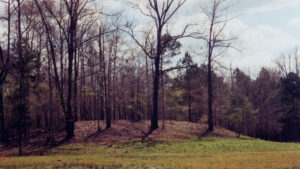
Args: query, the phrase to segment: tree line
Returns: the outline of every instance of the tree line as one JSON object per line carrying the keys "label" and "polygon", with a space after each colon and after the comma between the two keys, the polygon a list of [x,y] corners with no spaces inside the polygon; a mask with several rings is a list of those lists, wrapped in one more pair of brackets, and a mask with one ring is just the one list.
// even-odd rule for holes
{"label": "tree line", "polygon": [[[30,141],[30,136],[34,133],[45,134],[47,144],[54,146],[56,133],[65,133],[66,140],[74,137],[74,124],[78,121],[93,120],[97,121],[99,133],[103,130],[99,124],[104,121],[108,130],[113,120],[128,120],[132,121],[151,120],[151,131],[163,126],[158,126],[158,120],[184,120],[192,122],[204,122],[208,124],[208,132],[213,131],[216,124],[235,131],[238,137],[241,134],[272,140],[291,141],[299,141],[300,113],[299,115],[300,85],[297,52],[277,60],[275,69],[263,68],[255,80],[241,70],[229,68],[219,71],[222,67],[217,61],[230,48],[235,48],[234,43],[237,37],[227,36],[225,28],[229,21],[228,12],[230,4],[223,0],[210,0],[202,10],[207,21],[203,24],[184,24],[176,35],[172,29],[172,20],[184,7],[188,0],[171,0],[159,1],[155,0],[131,1],[132,8],[150,20],[146,27],[139,28],[134,20],[127,19],[123,12],[112,12],[108,9],[96,7],[101,1],[93,2],[86,0],[2,0],[1,4],[5,9],[0,18],[4,32],[1,36],[0,51],[0,107],[1,141],[7,144],[18,144],[19,154],[22,155],[22,145]],[[182,52],[182,38],[192,38],[198,40],[203,53],[199,56],[191,51]],[[203,63],[194,63],[194,57],[203,58]],[[184,55],[178,63],[174,63],[174,58]]]}

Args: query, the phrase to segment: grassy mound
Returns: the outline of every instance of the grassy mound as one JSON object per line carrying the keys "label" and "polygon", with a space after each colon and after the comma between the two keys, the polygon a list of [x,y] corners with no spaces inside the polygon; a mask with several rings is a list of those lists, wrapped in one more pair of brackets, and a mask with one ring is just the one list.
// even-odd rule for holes
{"label": "grassy mound", "polygon": [[291,143],[277,143],[248,138],[243,138],[239,139],[235,138],[206,137],[201,139],[196,137],[186,140],[158,140],[148,141],[143,143],[139,141],[130,141],[108,145],[102,145],[90,143],[85,144],[81,143],[65,145],[49,150],[38,156],[16,157],[0,157],[0,168],[129,168],[168,168],[172,169],[177,168],[217,168],[237,168],[266,168],[283,169],[287,168],[300,169],[300,145]]}
{"label": "grassy mound", "polygon": [[218,127],[214,132],[204,136],[207,125],[184,122],[167,121],[165,124],[165,129],[160,128],[147,136],[148,127],[150,123],[146,122],[133,123],[125,121],[119,121],[113,123],[112,129],[105,130],[98,134],[96,132],[97,128],[95,123],[91,122],[80,122],[76,124],[75,137],[70,142],[51,149],[42,149],[34,150],[30,145],[26,147],[30,155],[23,157],[6,157],[9,153],[14,154],[18,150],[14,149],[1,151],[5,153],[0,158],[0,168],[110,168],[145,168],[150,169],[155,168],[198,168],[208,169],[231,168],[236,169],[241,168],[245,169],[250,168],[284,169],[288,168],[293,169],[300,169],[300,144],[292,143],[280,143],[260,140],[247,137],[235,138],[235,133]]}

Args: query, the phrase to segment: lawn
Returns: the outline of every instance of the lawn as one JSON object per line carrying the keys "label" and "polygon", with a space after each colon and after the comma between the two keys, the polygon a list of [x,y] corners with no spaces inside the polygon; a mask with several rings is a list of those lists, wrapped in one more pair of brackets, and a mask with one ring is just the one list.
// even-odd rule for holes
{"label": "lawn", "polygon": [[300,144],[290,143],[278,143],[245,137],[240,139],[234,138],[208,137],[200,138],[194,136],[189,139],[181,140],[174,139],[154,140],[143,143],[139,141],[128,141],[119,143],[102,145],[94,143],[78,143],[61,146],[42,152],[36,152],[37,156],[15,157],[0,157],[0,168],[126,168],[130,169],[137,168],[168,168],[172,169],[177,168],[191,168],[216,169],[223,168],[242,169],[253,168],[258,169],[262,168],[273,169],[300,169]]}

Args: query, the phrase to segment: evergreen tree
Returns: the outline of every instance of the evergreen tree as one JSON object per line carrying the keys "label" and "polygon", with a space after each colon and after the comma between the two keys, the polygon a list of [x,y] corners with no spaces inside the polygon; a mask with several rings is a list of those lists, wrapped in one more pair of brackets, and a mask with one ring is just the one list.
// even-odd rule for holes
{"label": "evergreen tree", "polygon": [[281,79],[281,93],[282,111],[283,115],[281,121],[283,123],[283,127],[282,136],[285,141],[295,141],[300,140],[300,78],[295,73],[291,72],[285,77]]}

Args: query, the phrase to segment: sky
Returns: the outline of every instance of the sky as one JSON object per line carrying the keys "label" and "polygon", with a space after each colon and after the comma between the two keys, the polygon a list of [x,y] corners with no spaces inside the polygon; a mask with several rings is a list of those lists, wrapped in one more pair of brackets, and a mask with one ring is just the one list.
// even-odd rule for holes
{"label": "sky", "polygon": [[[221,57],[221,62],[225,64],[228,67],[231,63],[233,67],[239,67],[253,73],[258,73],[261,67],[270,67],[274,66],[275,59],[279,57],[283,53],[291,52],[300,45],[300,0],[236,0],[232,2],[233,6],[228,13],[235,18],[228,24],[227,29],[236,33],[239,37],[237,44],[236,44],[241,51],[237,52],[228,52],[225,57]],[[201,16],[200,7],[206,0],[188,0],[181,10],[179,15],[174,16],[173,24],[178,25],[182,25],[182,22],[189,21],[193,21]],[[125,2],[125,0],[101,0],[101,3],[108,8],[117,10],[122,9],[132,15],[136,15],[136,18],[142,22],[146,18],[140,19],[142,18],[137,11],[132,10]],[[184,49],[187,50],[192,48],[195,49],[200,48],[199,44],[196,40],[188,39],[183,40]],[[198,56],[193,56],[196,61]]]}
{"label": "sky", "polygon": [[241,35],[241,38],[245,49],[243,55],[239,60],[234,63],[238,66],[248,67],[254,71],[263,66],[269,66],[274,65],[274,60],[284,53],[290,52],[300,45],[300,1],[298,0],[240,0],[238,4],[235,8],[236,12],[242,14],[237,19],[241,23],[235,26],[240,27],[245,26],[249,28]]}
{"label": "sky", "polygon": [[[239,36],[239,40],[235,43],[240,51],[229,51],[219,61],[227,67],[231,64],[234,67],[239,67],[253,73],[258,73],[261,67],[271,67],[275,65],[274,61],[283,53],[292,52],[296,47],[300,46],[300,0],[232,0],[233,7],[230,9],[229,14],[235,18],[227,24],[227,30]],[[186,4],[182,7],[177,16],[176,14],[170,24],[175,32],[183,29],[179,26],[184,26],[184,23],[195,22],[202,16],[200,9],[208,0],[187,0]],[[123,10],[125,15],[128,15],[136,20],[140,27],[149,26],[147,18],[143,16],[136,10],[131,8],[127,0],[95,0],[98,5],[104,6],[107,11],[116,11]],[[189,39],[181,40],[183,47],[183,52],[191,49],[195,51],[194,60],[200,62],[201,58],[196,53],[201,47],[199,40]]]}

